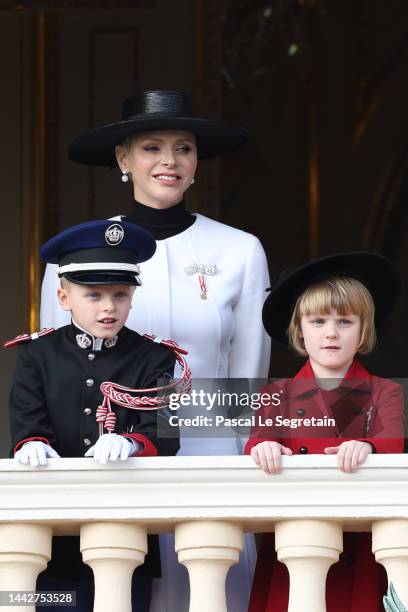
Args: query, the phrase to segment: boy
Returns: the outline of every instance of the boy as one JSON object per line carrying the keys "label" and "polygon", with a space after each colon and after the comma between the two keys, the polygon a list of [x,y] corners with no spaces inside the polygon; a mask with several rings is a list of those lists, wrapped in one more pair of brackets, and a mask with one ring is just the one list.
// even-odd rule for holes
{"label": "boy", "polygon": [[[94,221],[70,228],[51,239],[41,249],[42,260],[58,264],[61,281],[58,296],[62,308],[71,312],[72,324],[56,330],[43,330],[37,334],[19,336],[4,346],[18,345],[17,363],[10,398],[10,418],[14,457],[19,461],[35,467],[47,464],[47,457],[93,456],[100,463],[136,456],[174,455],[179,447],[178,439],[161,439],[157,437],[157,411],[128,410],[117,406],[115,432],[99,436],[96,409],[103,399],[99,387],[103,381],[110,380],[130,388],[155,388],[158,379],[173,373],[175,358],[170,350],[124,327],[130,308],[135,287],[140,285],[138,263],[145,261],[154,254],[156,245],[152,236],[142,228],[124,222]],[[92,571],[81,562],[77,538],[54,538],[53,558],[46,571],[38,579],[43,590],[52,582],[53,588],[68,575],[78,582],[77,609],[88,611],[92,606]],[[160,565],[156,538],[149,538],[149,554],[139,572],[142,585],[138,584],[136,596],[139,606],[143,588],[146,592],[144,605],[133,610],[148,610],[151,577],[160,575]],[[152,558],[151,543],[155,548]]]}

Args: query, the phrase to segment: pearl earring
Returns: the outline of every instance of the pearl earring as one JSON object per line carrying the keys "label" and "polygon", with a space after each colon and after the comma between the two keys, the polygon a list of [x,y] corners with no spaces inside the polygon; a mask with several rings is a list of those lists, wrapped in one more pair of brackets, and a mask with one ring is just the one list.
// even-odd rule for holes
{"label": "pearl earring", "polygon": [[195,180],[194,176],[191,180],[191,184],[194,184],[195,182]]}
{"label": "pearl earring", "polygon": [[122,178],[121,176],[122,183],[123,181],[125,183],[129,181],[129,177],[127,171],[123,171]]}

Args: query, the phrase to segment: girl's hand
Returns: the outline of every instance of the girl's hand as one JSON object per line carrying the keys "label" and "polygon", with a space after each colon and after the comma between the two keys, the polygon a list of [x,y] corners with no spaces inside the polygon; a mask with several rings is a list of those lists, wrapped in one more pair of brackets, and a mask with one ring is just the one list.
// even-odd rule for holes
{"label": "girl's hand", "polygon": [[276,474],[281,472],[281,455],[292,455],[292,450],[277,442],[266,441],[258,444],[251,449],[251,455],[256,464],[267,474]]}
{"label": "girl's hand", "polygon": [[365,460],[367,456],[373,452],[373,448],[368,442],[352,440],[341,443],[339,446],[332,447],[328,447],[324,449],[325,454],[337,454],[337,462],[339,470],[346,472],[354,472]]}

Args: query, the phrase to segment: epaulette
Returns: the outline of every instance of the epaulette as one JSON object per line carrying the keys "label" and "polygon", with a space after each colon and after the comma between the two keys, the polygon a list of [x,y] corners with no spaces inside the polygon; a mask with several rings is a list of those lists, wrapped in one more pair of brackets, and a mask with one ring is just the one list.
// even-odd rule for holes
{"label": "epaulette", "polygon": [[37,339],[37,338],[51,334],[55,332],[55,328],[45,328],[39,331],[29,334],[22,334],[4,343],[4,348],[10,348],[22,343]]}

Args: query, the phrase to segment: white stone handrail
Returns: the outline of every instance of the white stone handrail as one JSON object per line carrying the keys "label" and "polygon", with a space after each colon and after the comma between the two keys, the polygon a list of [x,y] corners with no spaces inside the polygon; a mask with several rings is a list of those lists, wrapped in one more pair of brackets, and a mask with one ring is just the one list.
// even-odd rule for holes
{"label": "white stone handrail", "polygon": [[[305,599],[311,603],[308,612],[324,612],[324,582],[328,567],[337,560],[342,548],[342,531],[373,531],[373,547],[377,560],[384,565],[404,604],[408,603],[408,508],[408,455],[372,455],[354,475],[337,471],[335,456],[310,455],[283,458],[283,472],[277,476],[268,476],[255,466],[250,457],[173,457],[135,458],[122,463],[99,466],[91,459],[53,459],[46,468],[32,469],[7,459],[0,460],[0,590],[34,590],[36,577],[50,559],[51,534],[80,534],[83,558],[94,570],[96,589],[94,612],[130,612],[130,578],[134,568],[143,561],[146,550],[146,533],[175,531],[179,561],[188,567],[191,589],[190,612],[209,610],[221,612],[226,610],[224,589],[225,577],[230,566],[237,562],[242,543],[242,531],[275,531],[278,556],[288,566],[291,580],[289,612],[302,611]],[[120,583],[120,589],[112,589],[106,578],[107,574]],[[22,612],[35,609],[28,606],[19,608]],[[304,579],[313,574],[316,580]]]}

